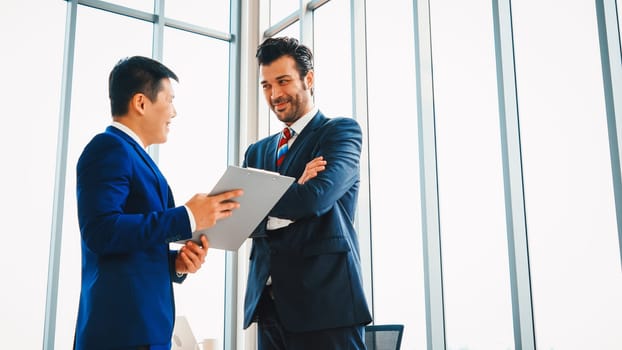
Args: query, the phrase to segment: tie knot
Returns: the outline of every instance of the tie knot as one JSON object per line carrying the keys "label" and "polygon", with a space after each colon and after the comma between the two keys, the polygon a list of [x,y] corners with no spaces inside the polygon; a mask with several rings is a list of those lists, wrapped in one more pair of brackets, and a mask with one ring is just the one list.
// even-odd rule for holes
{"label": "tie knot", "polygon": [[285,127],[283,130],[283,136],[285,140],[289,140],[292,136],[293,133],[289,127]]}

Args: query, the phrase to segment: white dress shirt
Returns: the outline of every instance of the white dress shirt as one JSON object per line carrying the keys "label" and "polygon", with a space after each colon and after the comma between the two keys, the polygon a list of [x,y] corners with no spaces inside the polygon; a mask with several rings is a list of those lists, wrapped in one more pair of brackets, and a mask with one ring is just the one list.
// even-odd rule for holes
{"label": "white dress shirt", "polygon": [[[293,131],[293,135],[288,142],[288,148],[292,148],[291,147],[297,137],[302,131],[310,121],[317,113],[319,109],[314,106],[311,111],[310,111],[293,123],[290,127]],[[287,226],[294,222],[292,220],[268,216],[268,220],[266,226],[266,230],[274,230],[282,228]]]}

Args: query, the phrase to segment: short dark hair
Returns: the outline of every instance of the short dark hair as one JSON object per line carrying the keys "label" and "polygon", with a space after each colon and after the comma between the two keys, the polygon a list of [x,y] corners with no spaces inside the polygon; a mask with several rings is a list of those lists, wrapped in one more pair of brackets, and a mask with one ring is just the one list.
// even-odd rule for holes
{"label": "short dark hair", "polygon": [[178,82],[178,78],[175,73],[161,63],[150,58],[139,56],[120,59],[112,70],[109,76],[109,94],[112,116],[121,116],[127,114],[131,98],[138,93],[143,93],[152,101],[156,101],[158,92],[161,90],[161,81],[165,78],[171,78]]}
{"label": "short dark hair", "polygon": [[268,38],[258,47],[256,55],[259,65],[268,65],[270,64],[279,58],[286,55],[292,57],[295,61],[301,80],[305,77],[309,71],[313,70],[313,55],[311,51],[307,46],[300,44],[297,39],[288,37],[279,37],[277,38]]}

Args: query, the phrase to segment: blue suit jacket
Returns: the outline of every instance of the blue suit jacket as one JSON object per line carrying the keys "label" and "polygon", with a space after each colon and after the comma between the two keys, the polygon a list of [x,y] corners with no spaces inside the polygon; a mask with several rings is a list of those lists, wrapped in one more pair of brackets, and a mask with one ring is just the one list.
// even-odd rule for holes
{"label": "blue suit jacket", "polygon": [[168,344],[171,339],[174,316],[174,303],[172,281],[180,282],[175,273],[174,264],[176,252],[168,250],[168,242],[192,237],[187,211],[183,206],[175,208],[172,193],[165,179],[145,150],[130,137],[119,129],[109,126],[105,132],[95,136],[84,149],[77,165],[77,200],[82,252],[82,280],[75,343],[76,349],[122,349],[143,344]]}
{"label": "blue suit jacket", "polygon": [[[287,227],[271,231],[266,230],[265,221],[254,231],[247,288],[245,299],[245,329],[253,322],[258,301],[266,284],[267,278],[271,276],[275,305],[283,326],[289,331],[298,332],[367,324],[371,318],[363,290],[357,234],[353,226],[353,221],[359,186],[359,166],[362,138],[360,127],[355,120],[348,118],[327,118],[319,111],[298,136],[286,155],[279,173],[297,178],[301,176],[307,163],[315,157],[323,156],[327,163],[326,169],[304,185],[293,184],[268,215],[296,221]],[[250,145],[246,152],[243,166],[276,171],[276,149],[280,134],[276,134]]]}

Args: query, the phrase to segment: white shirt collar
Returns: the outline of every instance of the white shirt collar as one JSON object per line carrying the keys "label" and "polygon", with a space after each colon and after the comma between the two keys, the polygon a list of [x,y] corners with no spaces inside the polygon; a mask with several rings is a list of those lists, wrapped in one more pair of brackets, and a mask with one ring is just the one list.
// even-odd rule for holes
{"label": "white shirt collar", "polygon": [[132,138],[137,144],[141,146],[146,150],[142,142],[138,136],[135,132],[125,125],[116,121],[113,121],[111,125],[122,131]]}
{"label": "white shirt collar", "polygon": [[310,121],[317,113],[320,109],[316,106],[314,106],[311,111],[310,111],[293,123],[290,127],[294,131],[294,135],[296,136],[300,134],[305,127]]}

